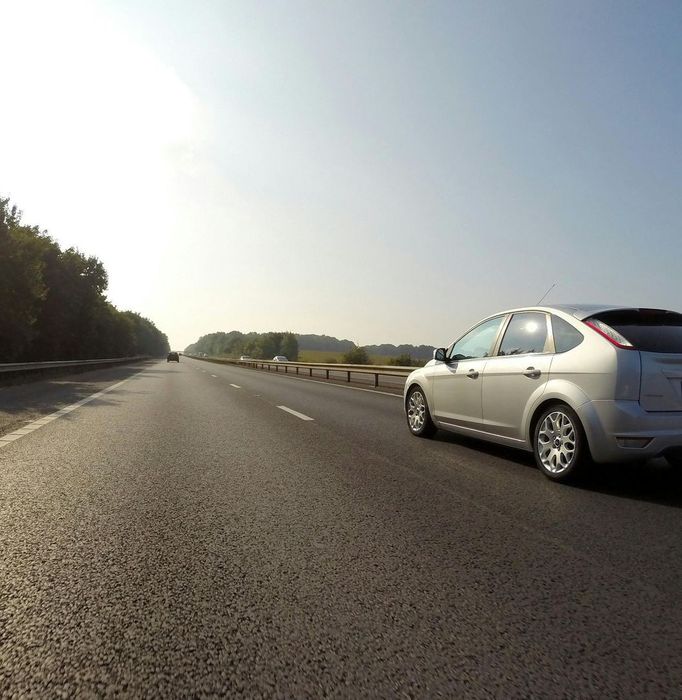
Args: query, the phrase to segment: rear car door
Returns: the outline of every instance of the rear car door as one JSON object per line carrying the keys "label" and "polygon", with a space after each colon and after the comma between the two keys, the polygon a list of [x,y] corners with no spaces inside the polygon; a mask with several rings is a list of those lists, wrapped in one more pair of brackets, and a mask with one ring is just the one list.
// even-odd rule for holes
{"label": "rear car door", "polygon": [[513,314],[506,328],[496,355],[488,360],[484,369],[482,385],[482,408],[484,431],[498,435],[519,440],[526,439],[522,432],[523,417],[529,402],[535,402],[536,397],[542,393],[548,380],[553,353],[553,347],[548,314],[541,312],[521,312]]}

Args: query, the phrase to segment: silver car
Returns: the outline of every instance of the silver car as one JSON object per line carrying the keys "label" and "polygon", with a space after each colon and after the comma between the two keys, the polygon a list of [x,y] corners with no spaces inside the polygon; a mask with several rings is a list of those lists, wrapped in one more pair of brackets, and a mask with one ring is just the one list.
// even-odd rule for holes
{"label": "silver car", "polygon": [[409,374],[405,387],[405,407],[409,429],[415,436],[431,436],[438,428],[534,452],[538,468],[552,480],[563,481],[574,477],[591,458],[596,462],[615,462],[665,456],[671,464],[682,466],[682,314],[667,310],[591,305],[533,307],[510,310],[486,318],[445,349],[436,349],[433,361]]}

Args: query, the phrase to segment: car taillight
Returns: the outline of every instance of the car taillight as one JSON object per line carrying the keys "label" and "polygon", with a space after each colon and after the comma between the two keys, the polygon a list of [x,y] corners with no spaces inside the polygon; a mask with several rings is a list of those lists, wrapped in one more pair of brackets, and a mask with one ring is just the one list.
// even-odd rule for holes
{"label": "car taillight", "polygon": [[622,335],[610,326],[597,319],[590,319],[583,322],[601,335],[617,347],[623,349],[634,349],[634,346]]}

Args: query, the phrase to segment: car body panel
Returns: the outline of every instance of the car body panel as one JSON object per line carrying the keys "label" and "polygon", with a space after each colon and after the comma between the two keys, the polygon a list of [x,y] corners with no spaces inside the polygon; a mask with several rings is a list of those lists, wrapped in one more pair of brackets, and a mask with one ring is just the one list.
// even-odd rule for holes
{"label": "car body panel", "polygon": [[550,377],[550,371],[553,355],[536,353],[508,356],[498,356],[490,358],[486,364],[482,379],[482,409],[484,430],[518,440],[526,440],[524,425],[519,420],[519,405],[533,404],[540,401]]}
{"label": "car body panel", "polygon": [[652,412],[682,411],[682,356],[678,354],[640,352],[642,369],[640,402],[645,411]]}
{"label": "car body panel", "polygon": [[434,411],[434,418],[445,425],[451,424],[476,429],[482,429],[483,422],[482,413],[482,375],[488,358],[484,358],[450,363],[438,363],[432,369],[431,383]]}
{"label": "car body panel", "polygon": [[[659,456],[670,450],[682,448],[682,412],[653,413],[645,411],[638,401],[603,401],[587,401],[580,406],[577,412],[585,429],[593,458],[599,462],[638,460]],[[637,438],[650,439],[650,443],[644,447],[625,447],[618,443],[618,438]]]}
{"label": "car body panel", "polygon": [[[582,422],[592,456],[597,461],[622,461],[657,456],[682,446],[682,354],[642,353],[636,349],[619,348],[583,322],[595,314],[628,307],[604,305],[563,305],[524,307],[490,315],[462,334],[461,339],[475,327],[494,317],[507,315],[507,324],[513,313],[540,311],[563,319],[583,335],[583,341],[565,352],[534,353],[502,356],[496,355],[505,329],[500,332],[491,357],[469,359],[450,364],[435,359],[410,374],[405,385],[405,398],[413,385],[421,386],[435,424],[442,429],[532,451],[533,422],[544,408],[555,402],[564,403],[574,410]],[[629,437],[643,439],[644,447],[625,446]],[[522,373],[530,367],[540,371],[538,378],[527,377]],[[471,368],[479,372],[477,380],[466,377]],[[466,393],[457,398],[457,391]]]}
{"label": "car body panel", "polygon": [[574,305],[556,305],[549,307],[544,307],[549,309],[553,312],[563,312],[580,321],[584,320],[590,317],[603,312],[627,308],[627,307],[610,305],[592,304],[576,304]]}

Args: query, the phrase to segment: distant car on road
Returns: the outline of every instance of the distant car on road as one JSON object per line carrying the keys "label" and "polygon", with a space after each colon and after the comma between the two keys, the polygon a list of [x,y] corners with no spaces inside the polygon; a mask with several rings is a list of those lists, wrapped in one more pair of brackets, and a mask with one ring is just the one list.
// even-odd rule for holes
{"label": "distant car on road", "polygon": [[682,467],[682,314],[671,311],[641,308],[566,305],[524,308],[502,312],[484,319],[448,347],[435,350],[432,362],[410,374],[405,384],[404,403],[409,429],[416,436],[431,436],[438,428],[534,452],[537,467],[551,480],[566,481],[591,459],[597,462],[614,462],[663,456],[674,466]]}
{"label": "distant car on road", "polygon": [[244,360],[250,360],[252,359],[251,356],[247,355],[241,355],[239,359],[243,361]]}
{"label": "distant car on road", "polygon": [[174,351],[172,351],[168,353],[167,358],[167,362],[176,361],[174,362],[179,362],[179,353]]}
{"label": "distant car on road", "polygon": [[274,356],[272,361],[275,362],[289,362],[288,358],[285,356],[281,355],[278,355]]}

